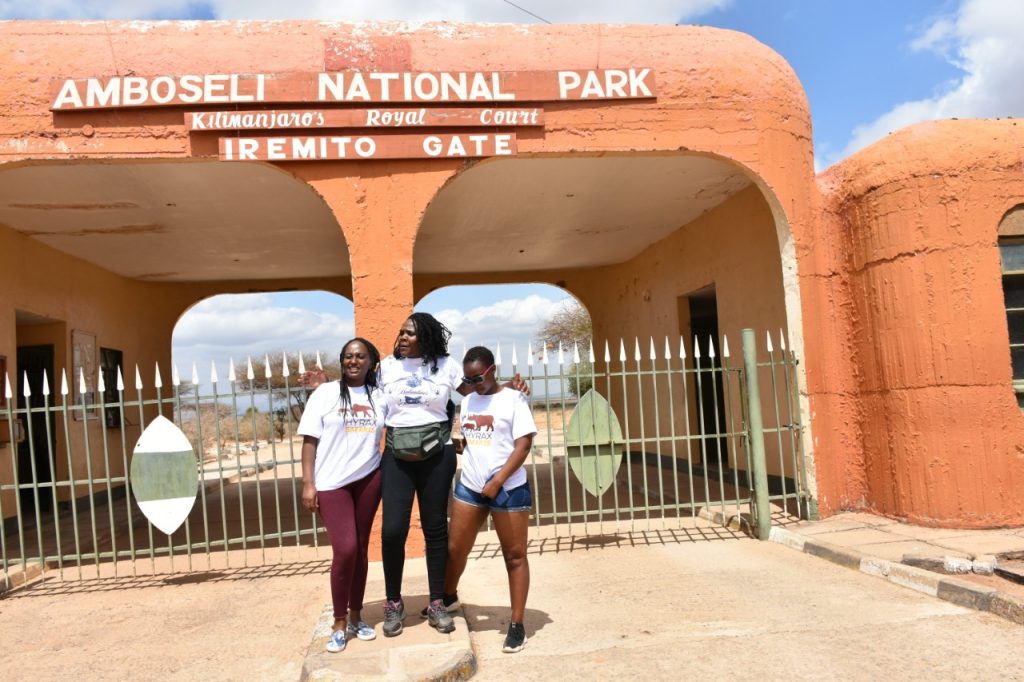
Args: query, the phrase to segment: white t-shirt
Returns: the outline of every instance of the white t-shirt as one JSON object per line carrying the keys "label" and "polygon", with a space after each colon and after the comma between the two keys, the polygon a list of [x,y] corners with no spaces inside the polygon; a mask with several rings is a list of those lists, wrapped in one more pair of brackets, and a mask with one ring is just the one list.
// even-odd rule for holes
{"label": "white t-shirt", "polygon": [[[504,388],[492,395],[469,394],[462,402],[460,420],[462,434],[466,441],[466,449],[463,455],[461,479],[462,484],[477,493],[481,492],[487,481],[503,468],[514,449],[514,441],[523,436],[536,434],[537,430],[527,399],[523,393],[510,388]],[[527,475],[524,467],[520,467],[503,484],[504,490],[510,490],[526,483]]]}
{"label": "white t-shirt", "polygon": [[317,490],[324,491],[337,489],[366,477],[380,466],[380,442],[386,411],[386,405],[381,391],[377,389],[372,392],[372,408],[365,387],[348,387],[351,403],[347,410],[342,407],[339,381],[331,381],[320,386],[310,395],[298,427],[298,434],[318,438],[314,471],[314,483]]}
{"label": "white t-shirt", "polygon": [[462,365],[449,356],[437,359],[437,373],[431,372],[432,364],[424,364],[422,358],[407,358],[397,359],[390,355],[381,362],[381,380],[387,404],[386,426],[419,426],[448,420],[447,405],[451,393],[462,384]]}

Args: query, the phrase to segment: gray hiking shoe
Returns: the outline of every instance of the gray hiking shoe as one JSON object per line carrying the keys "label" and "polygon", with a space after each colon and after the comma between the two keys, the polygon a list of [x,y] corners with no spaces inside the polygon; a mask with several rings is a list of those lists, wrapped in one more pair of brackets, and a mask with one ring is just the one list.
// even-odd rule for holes
{"label": "gray hiking shoe", "polygon": [[427,609],[427,615],[428,623],[440,632],[445,633],[449,633],[455,631],[455,625],[453,619],[448,613],[442,600],[438,599],[431,601]]}
{"label": "gray hiking shoe", "polygon": [[[449,595],[445,594],[443,598],[443,603],[446,610],[450,613],[462,608],[457,595]],[[427,619],[429,606],[423,608],[420,613],[421,618]]]}
{"label": "gray hiking shoe", "polygon": [[403,601],[400,599],[396,601],[386,601],[384,607],[384,622],[382,628],[383,634],[387,637],[392,637],[400,634],[403,628],[403,620],[406,615]]}

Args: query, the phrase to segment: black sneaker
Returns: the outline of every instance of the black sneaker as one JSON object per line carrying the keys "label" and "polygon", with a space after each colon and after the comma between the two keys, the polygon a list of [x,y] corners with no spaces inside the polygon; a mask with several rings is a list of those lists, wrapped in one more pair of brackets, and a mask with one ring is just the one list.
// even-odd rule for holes
{"label": "black sneaker", "polygon": [[521,623],[515,623],[511,623],[503,645],[502,651],[506,653],[515,653],[521,651],[525,646],[527,639],[524,625]]}
{"label": "black sneaker", "polygon": [[384,611],[384,622],[382,628],[383,634],[387,637],[392,637],[400,634],[403,628],[403,620],[406,615],[403,601],[400,599],[396,601],[385,600]]}
{"label": "black sneaker", "polygon": [[430,602],[427,608],[427,613],[428,623],[437,630],[442,633],[449,633],[455,631],[455,625],[453,619],[448,613],[442,599],[438,599]]}
{"label": "black sneaker", "polygon": [[[455,595],[444,595],[443,600],[443,604],[448,612],[452,612],[462,608],[456,593]],[[421,618],[427,619],[428,615],[428,607],[424,607],[420,613]]]}

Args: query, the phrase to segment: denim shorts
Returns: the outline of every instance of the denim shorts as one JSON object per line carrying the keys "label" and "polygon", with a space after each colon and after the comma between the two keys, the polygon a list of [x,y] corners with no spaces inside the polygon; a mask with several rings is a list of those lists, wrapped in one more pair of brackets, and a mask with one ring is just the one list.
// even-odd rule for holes
{"label": "denim shorts", "polygon": [[502,489],[495,499],[489,499],[463,485],[461,479],[455,484],[454,495],[455,499],[472,506],[489,509],[493,512],[515,512],[530,511],[532,507],[532,495],[528,483],[507,491]]}

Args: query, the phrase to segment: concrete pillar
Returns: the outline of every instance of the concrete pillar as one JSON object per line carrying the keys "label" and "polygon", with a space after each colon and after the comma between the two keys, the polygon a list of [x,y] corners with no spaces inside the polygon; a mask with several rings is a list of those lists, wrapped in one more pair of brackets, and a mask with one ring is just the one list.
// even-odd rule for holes
{"label": "concrete pillar", "polygon": [[389,351],[398,328],[413,310],[414,302],[413,280],[413,255],[417,233],[428,205],[438,191],[455,174],[461,162],[432,161],[396,164],[368,162],[360,165],[358,176],[341,176],[332,164],[309,165],[296,169],[296,175],[307,180],[333,211],[346,238],[351,264],[356,333],[372,341],[383,352]]}

